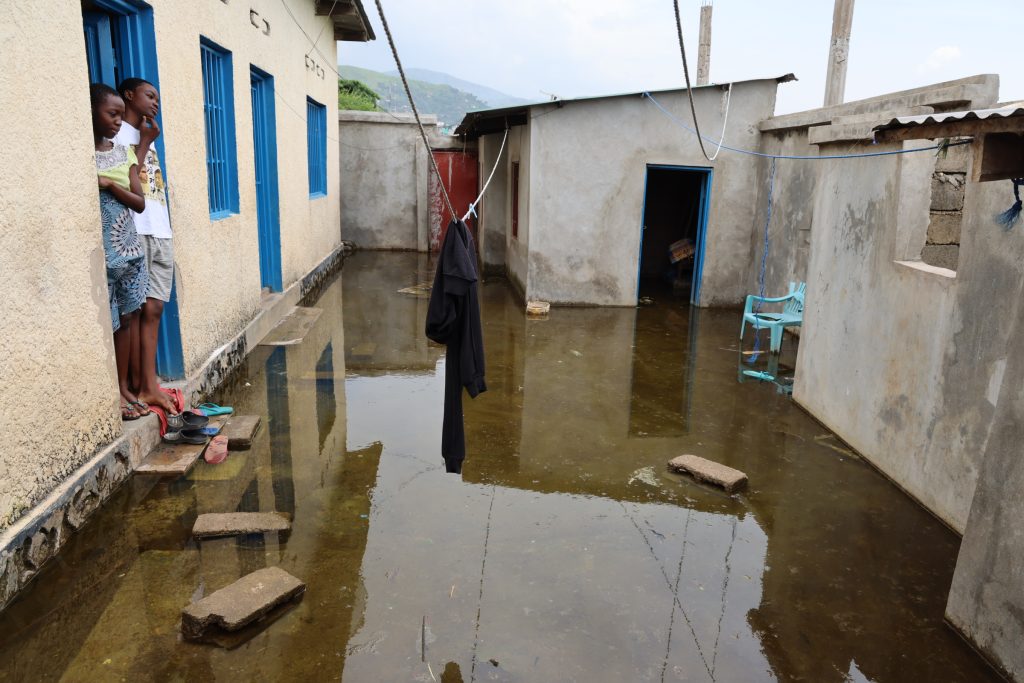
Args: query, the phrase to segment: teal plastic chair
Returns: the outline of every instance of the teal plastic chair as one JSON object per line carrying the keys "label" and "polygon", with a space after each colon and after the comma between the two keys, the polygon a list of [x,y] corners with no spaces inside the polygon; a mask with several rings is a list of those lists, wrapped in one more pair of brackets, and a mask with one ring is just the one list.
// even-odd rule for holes
{"label": "teal plastic chair", "polygon": [[[746,299],[741,327],[740,340],[743,339],[745,328],[748,323],[753,326],[756,331],[762,328],[768,328],[770,332],[770,352],[777,355],[780,351],[783,334],[785,327],[801,327],[802,321],[806,284],[802,282],[798,283],[791,282],[789,286],[789,293],[781,297],[762,297],[754,295],[748,295]],[[754,305],[757,301],[763,304],[783,304],[783,312],[768,312],[762,311],[754,312]]]}

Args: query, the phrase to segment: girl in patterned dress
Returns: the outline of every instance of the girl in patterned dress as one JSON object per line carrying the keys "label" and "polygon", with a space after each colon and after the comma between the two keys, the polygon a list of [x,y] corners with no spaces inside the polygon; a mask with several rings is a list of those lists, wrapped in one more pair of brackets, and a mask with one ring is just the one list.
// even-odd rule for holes
{"label": "girl in patterned dress", "polygon": [[129,391],[128,378],[132,328],[137,325],[138,312],[145,300],[148,284],[144,255],[135,227],[132,210],[141,213],[145,208],[135,153],[129,146],[114,144],[112,140],[120,129],[125,107],[123,99],[114,89],[102,84],[92,84],[90,88],[103,239],[115,353],[123,419],[132,420],[149,413],[149,408]]}

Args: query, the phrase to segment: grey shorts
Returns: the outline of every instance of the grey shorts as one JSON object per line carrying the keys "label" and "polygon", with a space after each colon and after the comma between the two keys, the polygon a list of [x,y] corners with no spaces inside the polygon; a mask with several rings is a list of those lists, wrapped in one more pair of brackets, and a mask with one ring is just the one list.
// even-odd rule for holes
{"label": "grey shorts", "polygon": [[149,286],[146,294],[147,298],[159,299],[164,302],[170,302],[174,272],[174,263],[173,240],[169,238],[157,238],[150,235],[139,235],[145,256],[146,264],[149,276]]}

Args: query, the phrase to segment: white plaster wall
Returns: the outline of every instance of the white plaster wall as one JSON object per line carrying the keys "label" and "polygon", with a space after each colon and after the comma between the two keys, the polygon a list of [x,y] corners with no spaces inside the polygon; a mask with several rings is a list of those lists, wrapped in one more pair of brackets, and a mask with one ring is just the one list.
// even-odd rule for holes
{"label": "white plaster wall", "polygon": [[481,137],[478,143],[480,170],[480,190],[484,185],[493,169],[493,177],[477,209],[480,217],[479,226],[479,247],[485,268],[504,268],[506,259],[506,234],[509,230],[508,193],[510,188],[508,176],[509,166],[507,158],[509,153],[507,140],[502,151],[503,133]]}
{"label": "white plaster wall", "polygon": [[[0,449],[0,531],[8,526],[121,431],[103,253],[80,4],[58,3],[43,9],[31,3],[9,3],[0,30],[0,118],[10,141],[0,150],[0,271],[3,275],[3,295],[0,300],[0,428],[5,443]],[[60,93],[61,105],[48,124],[32,113],[44,93]],[[56,152],[56,163],[45,163]]]}
{"label": "white plaster wall", "polygon": [[[300,278],[340,244],[340,201],[337,139],[331,122],[337,120],[336,77],[330,69],[337,57],[330,18],[314,16],[313,3],[307,0],[287,0],[289,8],[308,34],[314,37],[324,29],[318,47],[327,59],[314,52],[309,56],[320,64],[324,78],[306,66],[305,56],[311,45],[279,0],[254,0],[249,3],[204,2],[191,4],[187,13],[173,0],[153,1],[157,42],[171,216],[174,228],[182,341],[186,373],[196,370],[214,350],[242,329],[261,305],[249,67],[255,65],[274,77],[277,141],[282,277],[285,288]],[[212,222],[209,215],[199,38],[204,36],[232,53],[239,197],[239,214]],[[327,197],[309,198],[305,112],[307,95],[328,107]],[[250,9],[271,24],[269,36],[250,23]]]}
{"label": "white plaster wall", "polygon": [[1013,241],[1012,233],[1001,233],[991,218],[1006,205],[1006,189],[992,184],[967,184],[960,266],[954,278],[896,263],[905,231],[916,233],[928,218],[927,203],[916,200],[928,196],[934,159],[930,151],[906,156],[821,162],[816,194],[805,315],[794,398],[908,492],[962,534],[995,410],[990,386],[1004,365],[1011,336],[998,302],[1021,294],[1022,280],[1018,271],[1001,255]]}
{"label": "white plaster wall", "polygon": [[342,237],[365,249],[402,249],[415,250],[425,246],[427,209],[427,172],[429,160],[414,118],[374,112],[344,112],[339,115],[339,136],[341,167]]}
{"label": "white plaster wall", "polygon": [[[702,306],[737,304],[746,292],[746,279],[750,266],[750,237],[756,214],[755,202],[760,166],[755,158],[725,151],[711,165],[701,153],[695,136],[679,127],[644,97],[621,96],[533,108],[530,178],[530,239],[528,297],[554,302],[635,306],[645,177],[648,163],[714,168],[702,284]],[[725,139],[732,146],[756,150],[761,139],[756,123],[772,115],[778,81],[771,79],[735,84]],[[694,89],[698,117],[706,136],[720,136],[725,101],[721,87]],[[686,91],[655,94],[659,102],[683,121],[691,120]]]}

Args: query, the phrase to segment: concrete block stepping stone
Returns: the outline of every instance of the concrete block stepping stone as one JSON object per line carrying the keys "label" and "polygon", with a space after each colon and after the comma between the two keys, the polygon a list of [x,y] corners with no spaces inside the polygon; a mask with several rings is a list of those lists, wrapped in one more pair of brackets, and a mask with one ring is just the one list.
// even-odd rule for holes
{"label": "concrete block stepping stone", "polygon": [[200,445],[184,444],[177,445],[161,444],[154,449],[142,462],[136,469],[136,473],[145,474],[176,475],[185,475],[193,468],[205,449],[205,444]]}
{"label": "concrete block stepping stone", "polygon": [[269,346],[283,346],[299,344],[313,327],[322,312],[321,308],[305,307],[296,307],[275,326],[259,344]]}
{"label": "concrete block stepping stone", "polygon": [[747,476],[742,472],[724,465],[693,455],[686,454],[669,460],[668,467],[674,471],[689,474],[700,482],[706,482],[722,488],[729,494],[747,485]]}
{"label": "concrete block stepping stone", "polygon": [[197,538],[205,538],[291,530],[290,521],[283,515],[273,512],[237,512],[235,513],[207,513],[199,515],[193,527],[193,536]]}
{"label": "concrete block stepping stone", "polygon": [[228,450],[245,450],[251,447],[253,438],[261,423],[261,418],[257,416],[238,415],[232,417],[226,422],[221,430],[221,435],[228,437]]}
{"label": "concrete block stepping stone", "polygon": [[231,584],[184,608],[181,615],[181,627],[184,637],[191,640],[200,640],[212,635],[218,630],[236,631],[256,621],[276,607],[297,598],[305,592],[306,584],[278,567],[268,567],[249,574]]}

